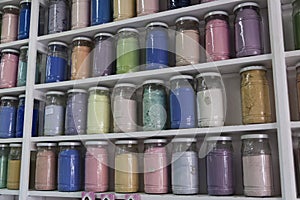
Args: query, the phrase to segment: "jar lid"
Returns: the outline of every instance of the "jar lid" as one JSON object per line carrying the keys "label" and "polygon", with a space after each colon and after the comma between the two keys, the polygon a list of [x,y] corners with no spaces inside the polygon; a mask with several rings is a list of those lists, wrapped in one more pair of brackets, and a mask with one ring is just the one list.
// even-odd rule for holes
{"label": "jar lid", "polygon": [[129,144],[138,144],[138,141],[136,140],[119,140],[115,142],[116,145]]}
{"label": "jar lid", "polygon": [[172,141],[172,143],[184,143],[182,142],[188,143],[192,143],[197,142],[196,138],[174,138]]}
{"label": "jar lid", "polygon": [[261,7],[256,3],[254,2],[244,2],[246,3],[242,3],[234,7],[233,11],[234,13],[237,9],[248,6],[253,6],[259,8]]}
{"label": "jar lid", "polygon": [[221,74],[216,72],[206,72],[198,74],[195,78],[203,77],[210,76],[214,76],[221,77]]}
{"label": "jar lid", "polygon": [[24,3],[28,3],[32,1],[30,0],[21,0],[20,3],[20,4]]}
{"label": "jar lid", "polygon": [[24,94],[22,94],[17,97],[21,98],[25,98],[26,95]]}
{"label": "jar lid", "polygon": [[88,91],[99,90],[109,91],[109,88],[105,87],[91,87],[91,89],[90,87]]}
{"label": "jar lid", "polygon": [[142,85],[151,84],[159,84],[164,85],[164,81],[162,80],[156,79],[152,79],[150,80],[144,81]]}
{"label": "jar lid", "polygon": [[159,143],[167,143],[167,140],[165,139],[146,139],[148,140],[144,140],[144,144],[148,144]]}
{"label": "jar lid", "polygon": [[37,143],[36,146],[39,147],[54,147],[58,145],[55,143]]}
{"label": "jar lid", "polygon": [[9,9],[10,8],[19,10],[19,7],[12,5],[7,5],[3,7],[3,9],[7,9],[8,8]]}
{"label": "jar lid", "polygon": [[19,51],[15,49],[4,49],[0,52],[3,53],[15,53],[19,54]]}
{"label": "jar lid", "polygon": [[90,38],[82,36],[78,36],[80,37],[75,37],[72,41],[72,42],[80,40],[84,40],[87,41],[92,42],[92,40]]}
{"label": "jar lid", "polygon": [[222,15],[229,16],[227,12],[223,11],[213,11],[211,12],[210,12],[204,16],[204,20],[205,19],[210,16],[217,15]]}
{"label": "jar lid", "polygon": [[55,45],[61,45],[67,47],[69,46],[66,44],[66,43],[58,41],[55,41],[48,43],[48,46]]}
{"label": "jar lid", "polygon": [[198,19],[196,17],[190,16],[183,16],[185,17],[181,17],[176,20],[175,23],[180,22],[178,21],[188,20],[197,21],[195,22],[200,23]]}
{"label": "jar lid", "polygon": [[168,28],[168,25],[166,23],[162,22],[152,22],[148,24],[147,23],[146,28],[153,26],[162,26],[166,28]]}
{"label": "jar lid", "polygon": [[22,147],[22,144],[18,143],[13,143],[9,144],[9,147]]}
{"label": "jar lid", "polygon": [[67,91],[68,95],[70,93],[87,93],[87,91],[83,89],[71,89]]}
{"label": "jar lid", "polygon": [[28,49],[29,48],[26,44],[26,46],[22,46],[21,45],[20,50],[24,49]]}
{"label": "jar lid", "polygon": [[232,137],[224,136],[214,136],[206,138],[206,141],[232,141]]}
{"label": "jar lid", "polygon": [[0,144],[0,147],[8,147],[10,145],[6,144]]}
{"label": "jar lid", "polygon": [[248,139],[265,139],[269,138],[267,134],[249,134],[241,136],[241,140]]}
{"label": "jar lid", "polygon": [[49,91],[45,94],[48,95],[65,95],[65,93],[60,91]]}
{"label": "jar lid", "polygon": [[171,76],[170,81],[181,79],[188,79],[193,80],[193,77],[189,75],[177,75],[172,77]]}
{"label": "jar lid", "polygon": [[88,141],[84,144],[88,146],[91,145],[91,146],[94,145],[108,145],[108,142],[106,141]]}
{"label": "jar lid", "polygon": [[136,88],[136,85],[129,83],[120,83],[114,86],[116,87],[113,88],[123,87],[127,87]]}
{"label": "jar lid", "polygon": [[248,66],[250,67],[245,67],[240,70],[240,73],[242,73],[246,71],[257,70],[262,70],[267,71],[266,67],[262,66]]}
{"label": "jar lid", "polygon": [[101,36],[114,37],[114,35],[110,33],[102,32],[103,33],[99,33],[94,36],[94,38],[100,37]]}
{"label": "jar lid", "polygon": [[60,141],[59,146],[81,146],[81,143],[79,142],[61,142]]}
{"label": "jar lid", "polygon": [[118,31],[117,33],[125,32],[125,31],[138,33],[140,32],[136,29],[132,28],[123,28],[119,30]]}
{"label": "jar lid", "polygon": [[9,96],[4,96],[0,98],[2,99],[0,100],[18,100],[18,98],[17,97]]}

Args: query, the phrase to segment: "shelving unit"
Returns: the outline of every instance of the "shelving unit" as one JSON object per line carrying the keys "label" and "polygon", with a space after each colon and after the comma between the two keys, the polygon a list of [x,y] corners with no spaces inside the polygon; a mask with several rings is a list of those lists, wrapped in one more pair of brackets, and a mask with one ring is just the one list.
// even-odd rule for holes
{"label": "shelving unit", "polygon": [[[179,16],[191,15],[203,20],[203,16],[209,11],[224,10],[232,14],[233,6],[248,0],[220,0],[208,3],[195,5],[175,10],[165,11],[151,15],[133,18],[121,21],[49,35],[38,36],[38,15],[40,5],[46,5],[48,0],[33,0],[32,5],[30,39],[18,41],[0,45],[0,49],[9,48],[18,48],[23,45],[29,44],[29,55],[26,87],[20,87],[0,90],[0,96],[9,95],[18,95],[26,91],[24,135],[22,139],[1,139],[0,143],[22,143],[21,185],[19,191],[0,189],[0,200],[23,199],[37,200],[66,199],[81,199],[81,192],[75,192],[69,193],[53,191],[32,191],[28,189],[30,152],[35,143],[49,141],[55,142],[64,141],[80,141],[106,139],[112,140],[128,138],[141,139],[156,136],[168,138],[179,135],[185,136],[194,135],[201,137],[212,134],[220,133],[233,136],[236,150],[240,147],[239,137],[244,133],[261,132],[269,134],[272,145],[274,159],[273,163],[279,163],[279,166],[275,166],[276,180],[275,185],[276,197],[263,199],[268,200],[277,200],[281,199],[292,200],[297,199],[294,163],[293,156],[291,131],[300,128],[300,123],[294,116],[295,108],[291,109],[292,118],[290,116],[290,107],[295,105],[295,101],[289,96],[288,89],[291,83],[287,79],[287,70],[294,70],[293,66],[300,60],[300,51],[295,51],[290,47],[293,41],[289,41],[290,31],[283,32],[283,27],[291,27],[288,19],[291,9],[290,0],[250,0],[259,4],[262,9],[266,35],[265,46],[266,51],[264,55],[207,63],[202,63],[191,66],[178,67],[149,71],[144,71],[122,75],[116,75],[55,83],[34,85],[35,76],[36,56],[37,50],[46,53],[46,47],[50,41],[60,40],[70,44],[72,39],[76,36],[82,35],[92,37],[99,32],[109,32],[114,33],[122,27],[132,27],[140,29],[150,22],[155,21],[162,21],[172,25]],[[47,137],[31,137],[32,112],[34,99],[43,100],[45,91],[54,90],[66,91],[71,88],[88,88],[98,84],[112,88],[119,80],[126,81],[139,85],[144,81],[151,78],[160,78],[167,81],[172,76],[176,74],[194,74],[214,70],[219,70],[223,77],[228,99],[228,111],[230,118],[226,118],[226,126],[222,127],[186,129],[182,130],[163,130],[158,133],[151,131],[145,131],[130,133],[117,133],[98,135],[90,135]],[[239,84],[239,69],[252,64],[267,66],[271,85],[271,93],[274,97],[272,101],[273,106],[274,123],[249,125],[241,125],[241,112],[239,107],[240,103]],[[141,193],[142,200],[169,200],[173,199],[184,200],[215,200],[219,199],[226,200],[236,199],[241,200],[256,200],[257,198],[246,197],[239,195],[231,197],[214,197],[203,194],[188,196],[178,196],[170,194],[164,195],[150,195]],[[0,8],[8,4],[18,4],[19,0],[0,0]],[[116,194],[118,199],[124,199],[124,194]],[[241,194],[242,187],[238,185],[237,190]],[[239,168],[236,173],[241,175]],[[100,194],[96,194],[97,198],[100,198]],[[241,176],[238,183],[241,184]],[[285,43],[288,48],[284,47]],[[290,121],[295,119],[298,121]]]}

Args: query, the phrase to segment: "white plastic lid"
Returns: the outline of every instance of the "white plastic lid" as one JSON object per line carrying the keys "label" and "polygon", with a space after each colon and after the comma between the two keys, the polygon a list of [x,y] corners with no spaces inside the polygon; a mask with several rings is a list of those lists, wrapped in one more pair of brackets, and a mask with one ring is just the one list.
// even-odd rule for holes
{"label": "white plastic lid", "polygon": [[241,136],[241,138],[242,140],[247,139],[265,139],[269,138],[267,134],[249,134]]}
{"label": "white plastic lid", "polygon": [[65,93],[60,91],[50,91],[45,94],[47,95],[65,95]]}
{"label": "white plastic lid", "polygon": [[0,52],[3,53],[15,53],[19,54],[19,51],[15,49],[4,49]]}
{"label": "white plastic lid", "polygon": [[113,37],[114,35],[110,33],[104,32],[100,33],[99,33],[94,36],[94,38],[96,38],[100,36],[104,36]]}
{"label": "white plastic lid", "polygon": [[175,23],[180,22],[178,21],[188,20],[197,21],[195,22],[200,23],[198,19],[196,17],[190,16],[183,16],[185,17],[181,17],[177,19]]}
{"label": "white plastic lid", "polygon": [[242,3],[234,7],[233,11],[234,13],[237,9],[247,6],[254,6],[260,8],[260,7],[257,3],[253,2],[244,2],[246,3]]}
{"label": "white plastic lid", "polygon": [[170,81],[181,79],[188,79],[193,80],[193,77],[189,75],[177,75],[172,77],[171,76]]}
{"label": "white plastic lid", "polygon": [[159,84],[164,85],[164,81],[162,80],[156,79],[153,79],[149,80],[145,81],[144,80],[143,85],[148,84]]}
{"label": "white plastic lid", "polygon": [[82,144],[79,142],[61,142],[60,141],[59,146],[79,146]]}
{"label": "white plastic lid", "polygon": [[123,28],[119,30],[118,31],[117,33],[128,31],[129,32],[133,32],[138,33],[140,32],[136,29],[132,28]]}
{"label": "white plastic lid", "polygon": [[116,145],[129,144],[138,144],[138,141],[136,140],[119,140],[115,142]]}
{"label": "white plastic lid", "polygon": [[120,83],[114,86],[116,87],[113,88],[124,87],[129,87],[136,88],[136,85],[129,83]]}
{"label": "white plastic lid", "polygon": [[195,78],[203,77],[210,76],[214,76],[221,77],[221,74],[216,72],[206,72],[198,74]]}
{"label": "white plastic lid", "polygon": [[248,67],[242,68],[240,71],[240,73],[242,73],[246,71],[257,70],[262,70],[267,71],[266,67],[262,66],[250,66]]}
{"label": "white plastic lid", "polygon": [[82,36],[78,37],[75,37],[72,41],[72,42],[80,40],[84,40],[87,41],[92,42],[92,40],[90,38]]}
{"label": "white plastic lid", "polygon": [[55,41],[48,43],[48,46],[55,45],[61,45],[67,47],[69,46],[66,44],[66,43],[58,41]]}
{"label": "white plastic lid", "polygon": [[71,89],[67,91],[68,95],[70,93],[87,93],[87,91],[83,89]]}
{"label": "white plastic lid", "polygon": [[150,144],[155,143],[153,144],[158,143],[167,143],[167,140],[165,139],[146,139],[148,140],[144,140],[144,144]]}
{"label": "white plastic lid", "polygon": [[4,9],[11,8],[19,10],[19,7],[12,5],[7,5],[2,8]]}
{"label": "white plastic lid", "polygon": [[36,146],[39,147],[54,147],[58,145],[55,143],[37,143]]}
{"label": "white plastic lid", "polygon": [[25,98],[26,95],[24,94],[22,94],[17,97],[21,98]]}
{"label": "white plastic lid", "polygon": [[84,144],[88,146],[91,145],[91,146],[94,145],[108,145],[108,142],[106,141],[88,141]]}
{"label": "white plastic lid", "polygon": [[8,147],[10,145],[6,144],[0,144],[0,147],[4,148],[2,147]]}
{"label": "white plastic lid", "polygon": [[24,49],[28,49],[29,48],[26,44],[26,46],[22,46],[21,45],[20,50]]}
{"label": "white plastic lid", "polygon": [[24,3],[31,2],[31,0],[24,0],[20,1],[20,4]]}
{"label": "white plastic lid", "polygon": [[153,26],[162,26],[166,28],[168,28],[168,25],[166,23],[162,22],[152,22],[148,24],[147,23],[146,28]]}
{"label": "white plastic lid", "polygon": [[224,136],[214,136],[206,138],[206,141],[232,141],[232,137]]}
{"label": "white plastic lid", "polygon": [[90,87],[88,91],[98,90],[102,90],[109,91],[109,88],[105,87],[91,87],[91,89]]}
{"label": "white plastic lid", "polygon": [[2,99],[0,100],[18,100],[18,98],[17,97],[9,96],[4,96],[0,98]]}
{"label": "white plastic lid", "polygon": [[223,11],[213,11],[208,13],[204,16],[204,20],[205,19],[210,16],[217,15],[222,15],[229,16],[227,12]]}
{"label": "white plastic lid", "polygon": [[8,147],[22,147],[22,144],[18,143],[13,143],[8,145],[10,146]]}
{"label": "white plastic lid", "polygon": [[180,142],[192,143],[197,142],[196,138],[174,138],[172,141],[172,143],[182,143]]}

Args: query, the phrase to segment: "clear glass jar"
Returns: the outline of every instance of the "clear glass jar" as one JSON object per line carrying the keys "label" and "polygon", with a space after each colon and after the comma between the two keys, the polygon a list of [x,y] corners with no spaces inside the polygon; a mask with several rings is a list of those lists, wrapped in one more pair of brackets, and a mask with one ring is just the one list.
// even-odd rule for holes
{"label": "clear glass jar", "polygon": [[9,145],[10,149],[8,160],[8,164],[7,181],[7,189],[16,190],[17,190],[19,189],[20,179],[21,158],[22,156],[22,144],[13,143]]}
{"label": "clear glass jar", "polygon": [[199,190],[199,186],[198,173],[199,172],[198,165],[198,154],[196,146],[196,142],[197,142],[195,138],[176,138],[172,140],[172,163],[171,167],[172,171],[172,190],[174,194],[197,194]]}
{"label": "clear glass jar", "polygon": [[271,150],[269,142],[268,135],[262,134],[250,134],[248,135],[244,135],[241,137],[242,141],[242,157],[243,173],[244,193],[246,196],[263,197],[272,196],[274,188],[273,187],[272,159]]}
{"label": "clear glass jar", "polygon": [[226,104],[225,106],[225,94],[224,87],[222,79],[221,74],[214,72],[206,72],[200,74],[196,76],[197,84],[197,107],[198,123],[198,127],[211,127],[222,126],[224,125]]}
{"label": "clear glass jar", "polygon": [[248,2],[237,5],[233,10],[235,17],[235,24],[234,22],[235,30],[235,43],[236,57],[242,57],[249,56],[258,55],[263,53],[262,28],[260,12],[258,4],[253,2]]}
{"label": "clear glass jar", "polygon": [[159,3],[161,1],[157,0],[136,0],[137,15],[140,16],[142,16],[152,14],[159,12],[160,8]]}
{"label": "clear glass jar", "polygon": [[81,143],[79,142],[60,142],[59,144],[58,165],[58,176],[57,185],[58,191],[63,192],[71,192],[80,191],[82,188],[83,176],[82,171],[83,173],[83,157],[81,147]]}
{"label": "clear glass jar", "polygon": [[17,97],[7,96],[3,96],[2,98],[1,96],[0,113],[0,138],[14,138],[16,135],[16,120],[18,103],[18,99]]}
{"label": "clear glass jar", "polygon": [[36,149],[32,149],[30,152],[30,165],[29,178],[30,176],[29,181],[29,188],[30,190],[34,190],[35,188],[35,181],[36,165],[36,159],[37,151]]}
{"label": "clear glass jar", "polygon": [[19,55],[19,51],[14,49],[3,49],[1,52],[0,74],[1,79],[0,80],[0,88],[9,88],[16,87],[17,83],[17,75],[18,67]]}
{"label": "clear glass jar", "polygon": [[49,34],[61,32],[65,31],[69,29],[69,15],[70,11],[69,2],[68,0],[49,0],[48,9],[48,32]]}
{"label": "clear glass jar", "polygon": [[270,99],[269,88],[269,84],[266,75],[267,69],[262,66],[251,66],[240,69],[241,79],[241,92],[242,114],[242,120],[243,124],[267,123],[272,122],[271,110]]}
{"label": "clear glass jar", "polygon": [[154,194],[161,194],[168,193],[168,170],[167,163],[168,159],[167,154],[167,150],[166,146],[167,140],[163,139],[149,139],[144,141],[145,148],[144,155],[144,189],[145,193]]}
{"label": "clear glass jar", "polygon": [[114,7],[113,17],[115,22],[116,21],[122,20],[126,19],[131,18],[136,16],[136,0],[113,0],[114,4],[113,9]]}
{"label": "clear glass jar", "polygon": [[111,0],[91,0],[91,24],[92,26],[106,23],[111,22],[113,19],[113,4]]}
{"label": "clear glass jar", "polygon": [[138,142],[135,140],[120,140],[115,142],[116,147],[115,154],[115,192],[120,193],[133,193],[138,191],[139,187],[138,155],[137,156],[138,151],[138,147],[137,146]]}
{"label": "clear glass jar", "polygon": [[86,148],[85,161],[85,191],[94,192],[104,192],[108,190],[109,173],[108,166],[108,153],[107,148],[108,142],[106,141],[87,141],[85,144]]}
{"label": "clear glass jar", "polygon": [[72,30],[81,28],[88,27],[90,23],[90,0],[72,0],[72,2],[71,27]]}
{"label": "clear glass jar", "polygon": [[152,79],[154,80],[148,80],[143,83],[143,94],[142,98],[143,114],[143,130],[148,131],[158,130],[162,130],[166,128],[167,120],[167,107],[166,103],[167,101],[167,97],[164,84],[164,81],[160,80]]}
{"label": "clear glass jar", "polygon": [[176,20],[176,33],[175,35],[176,39],[175,43],[176,63],[177,66],[187,65],[191,65],[196,64],[200,62],[200,46],[201,48],[200,41],[199,21],[197,18],[190,16],[186,16],[180,18]]}
{"label": "clear glass jar", "polygon": [[17,84],[18,87],[23,86],[27,85],[26,84],[27,67],[28,57],[28,46],[23,46],[20,48],[20,52],[18,66]]}
{"label": "clear glass jar", "polygon": [[3,13],[4,12],[0,11],[0,38],[1,40],[2,27],[2,25]]}
{"label": "clear glass jar", "polygon": [[193,79],[193,77],[188,75],[179,75],[171,77],[170,82],[170,88],[171,86],[170,95],[170,116],[171,128],[175,129],[182,128],[194,128],[196,125],[195,106],[196,108],[195,93]]}
{"label": "clear glass jar", "polygon": [[19,11],[19,7],[12,5],[7,5],[3,7],[3,9],[4,13],[2,18],[1,43],[5,43],[15,41],[17,40],[18,33],[18,29]]}
{"label": "clear glass jar", "polygon": [[207,182],[207,189],[209,195],[215,195],[219,196],[226,195],[230,195],[234,194],[234,179],[233,175],[234,171],[233,166],[233,156],[232,137],[221,137],[215,136],[217,137],[209,137],[206,139],[207,143],[207,147],[208,153],[206,158]]}
{"label": "clear glass jar", "polygon": [[205,24],[206,22],[205,29],[205,47],[207,55],[207,61],[215,61],[229,59],[230,57],[230,29],[229,24],[228,13],[223,11],[213,11],[205,15]]}
{"label": "clear glass jar", "polygon": [[72,80],[89,78],[88,77],[90,76],[91,58],[90,52],[92,51],[93,45],[92,41],[90,38],[84,37],[77,37],[73,39],[72,44],[73,45],[72,52],[71,78]]}
{"label": "clear glass jar", "polygon": [[293,4],[293,11],[292,15],[293,21],[294,39],[295,43],[295,48],[296,50],[300,49],[300,1],[298,0],[294,0],[292,6]]}
{"label": "clear glass jar", "polygon": [[57,185],[56,186],[57,180],[56,182],[57,172],[56,173],[57,165],[57,148],[56,150],[57,144],[55,143],[37,143],[36,169],[35,174],[35,189],[37,190],[41,190],[46,191],[55,190]]}
{"label": "clear glass jar", "polygon": [[18,138],[22,138],[23,136],[24,117],[25,109],[25,94],[21,94],[20,96],[19,94],[19,104],[17,110],[16,127],[16,137]]}
{"label": "clear glass jar", "polygon": [[112,96],[113,106],[114,130],[115,133],[122,132],[133,132],[137,130],[137,97],[135,92],[136,88],[137,87],[133,84],[127,83],[116,84],[113,90]]}
{"label": "clear glass jar", "polygon": [[131,28],[123,28],[118,31],[117,40],[117,54],[116,73],[119,74],[127,73],[131,72],[135,72],[139,70],[139,64],[140,56],[139,52],[140,48],[139,41],[139,34],[138,30]]}
{"label": "clear glass jar", "polygon": [[46,102],[44,120],[44,135],[47,136],[51,136],[62,135],[64,131],[65,108],[65,102],[64,93],[59,91],[50,91],[46,93]]}
{"label": "clear glass jar", "polygon": [[110,114],[111,110],[110,99],[110,95],[109,88],[103,87],[93,87],[89,89],[88,107],[87,116],[87,134],[91,134],[108,133],[110,132],[110,119],[111,115]]}
{"label": "clear glass jar", "polygon": [[[295,172],[296,178],[297,183],[300,183],[299,180],[300,182],[300,132],[298,131],[292,133],[293,152],[295,168]],[[297,188],[299,192],[300,190],[300,184],[297,184]]]}
{"label": "clear glass jar", "polygon": [[68,62],[68,45],[65,43],[57,41],[53,41],[55,42],[50,42],[48,45],[48,50],[46,68],[46,75],[45,82],[48,83],[54,82],[65,81],[67,80]]}
{"label": "clear glass jar", "polygon": [[6,188],[7,176],[7,171],[8,157],[9,151],[8,144],[0,144],[0,188]]}
{"label": "clear glass jar", "polygon": [[31,0],[21,0],[20,3],[20,12],[19,17],[18,34],[18,40],[26,39],[29,38],[30,23],[31,11]]}

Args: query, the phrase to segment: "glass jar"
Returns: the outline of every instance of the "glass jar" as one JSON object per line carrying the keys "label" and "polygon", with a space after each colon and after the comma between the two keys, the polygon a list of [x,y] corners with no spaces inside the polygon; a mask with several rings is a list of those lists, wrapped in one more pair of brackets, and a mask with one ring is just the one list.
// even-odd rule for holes
{"label": "glass jar", "polygon": [[72,80],[89,78],[90,74],[91,61],[90,58],[91,57],[90,53],[92,50],[92,41],[90,38],[84,37],[77,37],[73,39],[72,44],[73,45],[72,52],[71,78]]}
{"label": "glass jar", "polygon": [[68,58],[68,45],[62,42],[56,41],[48,43],[48,51],[46,67],[46,77],[45,82],[48,83],[54,82],[65,81],[67,80]]}
{"label": "glass jar", "polygon": [[65,125],[65,134],[68,135],[72,135],[85,134],[86,132],[86,127],[87,119],[86,121],[87,111],[87,92],[86,90],[78,89],[72,89],[67,91],[68,96],[66,108]]}
{"label": "glass jar", "polygon": [[36,149],[32,149],[30,152],[30,164],[29,179],[29,189],[31,190],[35,190],[35,181],[36,165],[36,159],[37,151]]}
{"label": "glass jar", "polygon": [[269,142],[268,135],[262,134],[251,134],[249,135],[244,135],[241,137],[242,141],[242,156],[243,174],[244,192],[245,196],[264,197],[268,196],[272,196],[273,192],[273,180],[271,151]]}
{"label": "glass jar", "polygon": [[82,183],[83,179],[82,175],[83,165],[82,167],[83,156],[81,150],[81,143],[79,142],[60,142],[59,145],[60,150],[58,156],[58,188],[57,186],[58,191],[63,192],[71,192],[80,191],[82,188]]}
{"label": "glass jar", "polygon": [[107,23],[112,21],[113,19],[113,8],[112,1],[110,0],[91,0],[91,25],[97,25]]}
{"label": "glass jar", "polygon": [[199,21],[197,18],[189,16],[185,16],[187,17],[182,17],[176,20],[176,33],[175,35],[176,39],[175,43],[176,63],[177,66],[196,64],[200,62],[200,46],[201,48],[200,41]]}
{"label": "glass jar", "polygon": [[170,116],[171,128],[175,129],[182,128],[194,128],[196,125],[196,121],[195,110],[196,106],[194,85],[193,81],[193,77],[188,75],[179,75],[171,77],[170,82],[171,91],[170,92]]}
{"label": "glass jar", "polygon": [[72,30],[81,28],[88,27],[90,23],[90,0],[72,0],[72,6],[71,13],[72,11],[71,18],[71,28]]}
{"label": "glass jar", "polygon": [[51,136],[62,135],[64,130],[64,123],[65,115],[64,117],[65,111],[64,113],[65,107],[65,102],[64,93],[59,91],[50,91],[46,93],[46,102],[44,120],[44,135],[47,136]]}
{"label": "glass jar", "polygon": [[138,160],[138,154],[137,156],[138,150],[137,146],[138,142],[135,140],[120,140],[115,143],[116,147],[115,154],[115,192],[120,193],[133,193],[138,191],[139,187],[139,183]]}
{"label": "glass jar", "polygon": [[0,188],[6,188],[7,175],[7,171],[8,157],[9,149],[7,144],[0,144]]}
{"label": "glass jar", "polygon": [[136,88],[137,87],[133,84],[127,83],[116,84],[113,90],[112,96],[113,106],[114,131],[115,133],[124,132],[135,132],[137,129],[137,97],[135,92]]}
{"label": "glass jar", "polygon": [[89,89],[88,109],[87,114],[87,134],[109,133],[110,131],[110,107],[111,109],[110,100],[110,95],[109,88],[103,87],[93,87]]}
{"label": "glass jar", "polygon": [[0,38],[1,40],[2,27],[3,13],[4,12],[0,11]]}
{"label": "glass jar", "polygon": [[144,155],[144,189],[145,193],[154,194],[161,194],[168,193],[168,180],[167,154],[167,150],[166,146],[167,140],[163,139],[149,139],[144,141],[145,148]]}
{"label": "glass jar", "polygon": [[232,137],[216,137],[209,137],[205,140],[208,142],[207,147],[208,153],[206,158],[207,182],[207,186],[208,194],[211,195],[223,196],[224,195],[230,195],[234,194],[234,183],[233,170],[234,172],[233,165],[233,156]]}
{"label": "glass jar", "polygon": [[108,169],[108,155],[107,148],[108,142],[106,141],[87,141],[85,144],[87,151],[86,149],[85,160],[85,191],[94,192],[106,192],[108,189],[108,183],[109,177],[108,179],[109,174]]}
{"label": "glass jar", "polygon": [[1,76],[0,83],[0,88],[9,88],[16,87],[17,83],[17,75],[19,56],[19,51],[14,49],[3,49],[1,52],[2,56],[1,54],[0,73],[0,78]]}
{"label": "glass jar", "polygon": [[3,96],[2,98],[1,96],[0,113],[0,138],[14,138],[16,135],[16,119],[18,103],[18,98],[10,96]]}
{"label": "glass jar", "polygon": [[105,76],[114,74],[115,69],[115,47],[113,35],[109,33],[99,33],[94,36],[94,41],[93,58],[92,77]]}
{"label": "glass jar", "polygon": [[135,72],[139,70],[139,62],[140,56],[139,51],[140,47],[139,42],[139,34],[138,30],[131,28],[124,28],[118,31],[117,42],[117,47],[116,72],[118,74],[128,73],[131,72]]}
{"label": "glass jar", "polygon": [[184,7],[190,6],[191,4],[191,0],[168,0],[168,9],[174,9]]}
{"label": "glass jar", "polygon": [[225,106],[225,95],[224,86],[222,80],[221,74],[214,72],[206,72],[200,74],[196,76],[197,84],[197,109],[198,123],[198,127],[211,127],[222,126],[224,125],[226,104]]}
{"label": "glass jar", "polygon": [[35,174],[35,189],[38,190],[48,191],[57,189],[56,188],[56,183],[57,171],[56,173],[57,166],[57,162],[56,143],[37,143],[36,169]]}
{"label": "glass jar", "polygon": [[148,70],[164,68],[168,67],[169,63],[169,56],[168,52],[169,48],[169,42],[168,25],[162,22],[152,22],[146,26],[146,70]]}
{"label": "glass jar", "polygon": [[148,80],[143,83],[143,95],[142,99],[143,113],[143,130],[147,131],[162,130],[166,128],[167,118],[166,99],[167,97],[164,84],[164,81],[160,80],[152,79],[154,80]]}
{"label": "glass jar", "polygon": [[16,137],[18,138],[22,138],[23,136],[24,119],[25,107],[25,94],[21,94],[20,96],[19,94],[19,104],[17,109],[16,122]]}
{"label": "glass jar", "polygon": [[21,158],[22,156],[22,145],[23,144],[13,143],[9,145],[10,149],[8,158],[8,162],[7,181],[7,189],[12,190],[17,190],[19,189],[20,179]]}
{"label": "glass jar", "polygon": [[263,53],[262,32],[262,28],[260,12],[258,4],[253,2],[247,2],[238,5],[234,8],[233,12],[235,13],[235,43],[236,57],[242,57],[249,56],[258,55]]}
{"label": "glass jar", "polygon": [[137,5],[136,6],[137,10],[137,14],[138,16],[142,16],[152,14],[159,12],[160,9],[159,4],[159,0],[136,0]]}
{"label": "glass jar", "polygon": [[5,43],[15,41],[17,40],[18,32],[18,23],[19,13],[19,9],[17,6],[11,5],[7,5],[3,7],[4,14],[3,15],[2,22],[1,43]]}
{"label": "glass jar", "polygon": [[136,0],[113,0],[114,4],[114,10],[113,15],[114,21],[117,21],[126,19],[131,18],[136,16]]}
{"label": "glass jar", "polygon": [[199,186],[198,173],[199,172],[198,165],[198,155],[196,147],[196,142],[197,142],[195,138],[176,138],[172,140],[173,149],[172,152],[172,166],[171,164],[172,172],[172,190],[174,194],[197,194],[199,190]]}
{"label": "glass jar", "polygon": [[215,61],[229,59],[230,57],[230,31],[229,24],[228,13],[223,11],[214,11],[205,15],[205,24],[206,22],[205,29],[205,47],[207,55],[207,61]]}
{"label": "glass jar", "polygon": [[48,15],[48,34],[57,33],[65,31],[69,29],[69,13],[70,7],[69,9],[69,4],[68,0],[49,0]]}
{"label": "glass jar", "polygon": [[18,35],[18,40],[27,39],[29,38],[30,23],[31,11],[31,0],[21,0],[20,3],[20,11],[19,18]]}
{"label": "glass jar", "polygon": [[296,50],[300,49],[300,1],[298,0],[294,0],[292,6],[293,4],[293,11],[292,15],[293,21],[294,39],[295,43],[295,48]]}
{"label": "glass jar", "polygon": [[241,91],[242,113],[242,120],[243,124],[267,123],[272,122],[271,111],[270,101],[269,88],[269,84],[266,75],[267,69],[262,66],[250,66],[244,68],[240,70],[241,78]]}
{"label": "glass jar", "polygon": [[18,87],[27,85],[26,84],[27,69],[28,59],[28,46],[22,46],[20,49],[20,53],[19,57],[18,66],[17,85]]}
{"label": "glass jar", "polygon": [[[299,180],[300,182],[300,132],[298,131],[292,133],[293,152],[295,168],[295,172],[296,178],[297,183],[300,183]],[[300,184],[297,184],[297,188],[299,192],[300,190]]]}

